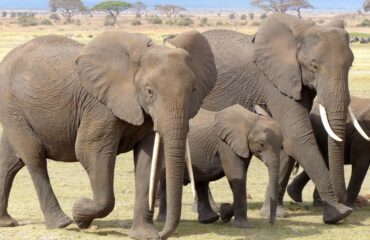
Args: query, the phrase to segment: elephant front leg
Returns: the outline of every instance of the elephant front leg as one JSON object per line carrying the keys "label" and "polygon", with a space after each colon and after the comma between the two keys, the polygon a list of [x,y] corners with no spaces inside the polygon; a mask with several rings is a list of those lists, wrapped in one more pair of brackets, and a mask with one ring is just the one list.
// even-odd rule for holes
{"label": "elephant front leg", "polygon": [[197,205],[198,217],[198,221],[201,223],[212,223],[218,220],[219,218],[218,214],[214,212],[211,206],[209,196],[209,182],[198,182],[200,183],[196,183],[197,201],[198,199]]}
{"label": "elephant front leg", "polygon": [[[135,175],[135,203],[133,224],[129,234],[130,237],[136,239],[160,239],[158,230],[154,227],[153,218],[154,210],[149,210],[149,185],[150,177],[151,159],[153,147],[154,137],[152,136],[148,136],[141,141],[134,149]],[[161,166],[162,159],[162,155],[161,153],[158,159],[159,162],[159,166]],[[157,185],[157,181],[155,181],[154,192],[156,192]],[[161,171],[161,168],[157,166],[157,171]],[[157,172],[158,177],[159,172]]]}
{"label": "elephant front leg", "polygon": [[108,215],[113,209],[115,205],[115,200],[113,186],[114,171],[116,152],[107,154],[105,153],[97,153],[93,150],[84,149],[79,151],[78,158],[88,174],[93,194],[93,199],[85,198],[81,198],[74,203],[73,210],[73,217],[77,225],[81,228],[87,228],[95,218],[102,218]]}
{"label": "elephant front leg", "polygon": [[243,159],[236,155],[230,147],[225,144],[221,147],[220,152],[220,156],[223,168],[228,181],[233,193],[233,204],[222,204],[220,207],[220,216],[223,222],[229,222],[234,215],[234,226],[241,228],[246,228],[250,227],[247,217],[247,210],[246,187],[246,174],[251,158]]}

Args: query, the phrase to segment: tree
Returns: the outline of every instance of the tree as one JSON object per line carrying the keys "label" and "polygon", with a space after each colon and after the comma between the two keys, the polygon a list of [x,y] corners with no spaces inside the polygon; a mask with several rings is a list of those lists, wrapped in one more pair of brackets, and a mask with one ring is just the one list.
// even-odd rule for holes
{"label": "tree", "polygon": [[132,7],[132,4],[127,2],[117,1],[104,1],[94,6],[92,9],[96,11],[104,11],[108,13],[111,18],[112,18],[113,22],[112,24],[115,25],[118,17],[121,12],[128,9]]}
{"label": "tree", "polygon": [[365,12],[370,11],[370,0],[366,0],[363,5],[363,7]]}
{"label": "tree", "polygon": [[173,22],[181,11],[185,11],[187,10],[183,7],[175,5],[157,5],[156,4],[155,9],[159,11],[164,15],[166,16]]}
{"label": "tree", "polygon": [[49,0],[49,7],[53,13],[59,10],[60,10],[63,17],[65,17],[67,23],[69,23],[72,21],[72,17],[78,13],[86,9],[81,0]]}
{"label": "tree", "polygon": [[312,8],[314,7],[309,3],[309,1],[307,0],[251,0],[251,4],[256,6],[268,12],[268,11],[272,11],[284,13],[289,10],[293,10],[298,12],[298,16],[301,17],[300,14],[301,9]]}
{"label": "tree", "polygon": [[141,12],[142,10],[146,10],[147,6],[143,3],[140,1],[137,2],[133,4],[132,3],[132,8],[135,9],[136,13],[136,18],[140,18],[141,16]]}

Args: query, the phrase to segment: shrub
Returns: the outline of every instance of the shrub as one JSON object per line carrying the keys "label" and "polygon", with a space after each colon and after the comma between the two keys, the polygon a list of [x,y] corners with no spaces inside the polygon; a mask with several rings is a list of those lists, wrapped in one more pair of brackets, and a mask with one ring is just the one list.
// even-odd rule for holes
{"label": "shrub", "polygon": [[134,26],[141,25],[141,21],[137,19],[136,19],[132,21],[131,24],[132,25]]}
{"label": "shrub", "polygon": [[113,17],[107,16],[104,21],[104,26],[114,26],[114,20],[111,18]]}
{"label": "shrub", "polygon": [[366,27],[370,27],[370,20],[369,19],[365,19],[357,26]]}
{"label": "shrub", "polygon": [[16,13],[15,12],[11,12],[10,15],[11,19],[12,18],[16,17]]}
{"label": "shrub", "polygon": [[29,17],[27,16],[23,17],[23,16],[18,18],[18,24],[22,26],[23,27],[33,26],[37,26],[38,24],[37,19],[33,17]]}
{"label": "shrub", "polygon": [[33,12],[29,12],[28,14],[26,13],[25,12],[26,16],[32,17],[35,17],[35,13]]}
{"label": "shrub", "polygon": [[200,19],[200,26],[203,26],[208,25],[208,18],[204,17]]}
{"label": "shrub", "polygon": [[175,22],[171,20],[168,20],[164,23],[167,25],[174,25]]}
{"label": "shrub", "polygon": [[162,21],[159,16],[155,15],[156,16],[149,16],[147,19],[148,23],[153,24],[162,24]]}
{"label": "shrub", "polygon": [[224,25],[223,22],[219,21],[215,23],[217,24],[215,25],[219,26],[223,26]]}
{"label": "shrub", "polygon": [[253,20],[255,16],[255,14],[253,13],[249,13],[249,16],[251,20]]}
{"label": "shrub", "polygon": [[267,14],[265,13],[263,13],[260,15],[260,19],[263,19],[267,18]]}
{"label": "shrub", "polygon": [[193,24],[193,20],[191,18],[187,17],[184,17],[180,18],[175,21],[175,25],[180,26],[189,26]]}
{"label": "shrub", "polygon": [[61,20],[58,14],[54,13],[53,13],[49,15],[49,18],[52,20],[56,21],[60,21]]}
{"label": "shrub", "polygon": [[236,13],[232,13],[230,14],[229,15],[229,19],[233,20],[234,18],[235,20]]}
{"label": "shrub", "polygon": [[78,26],[82,25],[81,24],[81,20],[80,19],[76,19],[78,20],[75,20],[75,24]]}
{"label": "shrub", "polygon": [[240,18],[240,19],[244,21],[244,20],[248,19],[247,18],[246,14],[242,14]]}
{"label": "shrub", "polygon": [[1,17],[6,17],[7,16],[7,12],[5,11],[4,12],[3,11],[1,15],[3,16]]}
{"label": "shrub", "polygon": [[241,27],[242,26],[246,26],[247,25],[247,21],[243,21],[245,22],[240,22]]}
{"label": "shrub", "polygon": [[48,19],[42,19],[40,22],[41,25],[52,25],[52,22]]}
{"label": "shrub", "polygon": [[251,26],[259,26],[261,24],[258,22],[253,22],[252,21]]}
{"label": "shrub", "polygon": [[17,11],[16,16],[19,17],[25,16],[25,14],[24,16],[22,12],[18,12]]}

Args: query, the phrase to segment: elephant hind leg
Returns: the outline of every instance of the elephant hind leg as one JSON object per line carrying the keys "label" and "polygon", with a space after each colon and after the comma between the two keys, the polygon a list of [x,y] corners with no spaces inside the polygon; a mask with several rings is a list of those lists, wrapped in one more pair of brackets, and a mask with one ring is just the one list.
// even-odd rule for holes
{"label": "elephant hind leg", "polygon": [[0,227],[10,227],[18,225],[17,221],[10,216],[7,211],[9,196],[14,178],[17,173],[24,165],[24,163],[20,159],[16,157],[14,152],[11,147],[4,133],[3,133],[0,144]]}
{"label": "elephant hind leg", "polygon": [[198,182],[200,183],[196,183],[197,201],[198,200],[197,206],[198,214],[198,221],[201,223],[212,223],[218,220],[219,218],[218,214],[214,212],[211,206],[209,196],[209,182]]}
{"label": "elephant hind leg", "polygon": [[9,141],[14,149],[15,155],[17,158],[21,159],[26,166],[30,174],[37,193],[41,209],[45,219],[46,226],[49,228],[63,228],[72,223],[72,220],[63,212],[53,191],[50,182],[47,170],[47,164],[43,146],[37,136],[32,129],[24,119],[18,119],[13,122],[17,122],[17,126],[9,125],[9,123],[5,124],[6,133]]}

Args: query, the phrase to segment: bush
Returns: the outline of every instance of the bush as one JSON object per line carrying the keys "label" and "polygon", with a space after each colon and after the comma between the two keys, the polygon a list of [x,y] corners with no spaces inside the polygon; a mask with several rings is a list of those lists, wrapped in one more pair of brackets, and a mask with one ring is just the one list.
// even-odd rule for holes
{"label": "bush", "polygon": [[113,21],[112,17],[108,16],[106,16],[104,22],[104,26],[114,26],[114,19]]}
{"label": "bush", "polygon": [[12,18],[16,17],[16,13],[15,12],[11,12],[10,15],[11,19]]}
{"label": "bush", "polygon": [[141,21],[137,19],[136,19],[132,21],[131,24],[132,25],[134,26],[141,25]]}
{"label": "bush", "polygon": [[35,13],[31,12],[27,13],[29,14],[25,13],[27,17],[28,16],[31,17],[35,17]]}
{"label": "bush", "polygon": [[23,27],[33,26],[37,26],[38,24],[37,19],[33,17],[23,16],[18,18],[18,24],[22,26]]}
{"label": "bush", "polygon": [[219,21],[215,23],[217,24],[215,25],[219,26],[223,26],[224,25],[223,22]]}
{"label": "bush", "polygon": [[167,25],[174,25],[175,23],[175,22],[171,20],[168,20],[164,23]]}
{"label": "bush", "polygon": [[200,26],[203,26],[208,25],[208,18],[204,17],[200,19]]}
{"label": "bush", "polygon": [[260,15],[260,19],[264,19],[267,18],[267,14],[265,13],[264,13]]}
{"label": "bush", "polygon": [[175,21],[175,25],[180,26],[189,26],[193,24],[193,20],[191,18],[187,17],[184,17],[180,18]]}
{"label": "bush", "polygon": [[258,22],[252,22],[251,26],[259,26],[261,24]]}
{"label": "bush", "polygon": [[251,20],[253,20],[255,16],[255,14],[253,13],[249,13],[249,16]]}
{"label": "bush", "polygon": [[366,27],[370,27],[370,20],[369,19],[365,19],[357,26]]}
{"label": "bush", "polygon": [[1,15],[3,16],[1,17],[6,17],[7,16],[7,12],[5,11],[4,12],[3,11]]}
{"label": "bush", "polygon": [[49,15],[49,18],[52,20],[56,21],[60,21],[61,20],[58,14],[54,13],[53,13]]}
{"label": "bush", "polygon": [[40,22],[41,25],[52,25],[52,22],[48,19],[42,19]]}
{"label": "bush", "polygon": [[240,18],[240,19],[244,21],[244,20],[248,19],[247,18],[246,14],[242,14]]}
{"label": "bush", "polygon": [[80,26],[81,25],[81,21],[82,20],[78,19],[74,22],[77,26]]}
{"label": "bush", "polygon": [[149,16],[147,19],[148,23],[153,24],[162,24],[162,20],[156,15],[154,16]]}
{"label": "bush", "polygon": [[229,15],[229,19],[233,20],[234,18],[235,20],[236,13],[232,13],[230,14]]}
{"label": "bush", "polygon": [[247,21],[243,21],[245,22],[240,22],[241,27],[242,26],[246,26],[247,25]]}

